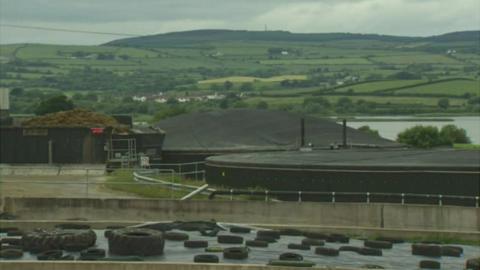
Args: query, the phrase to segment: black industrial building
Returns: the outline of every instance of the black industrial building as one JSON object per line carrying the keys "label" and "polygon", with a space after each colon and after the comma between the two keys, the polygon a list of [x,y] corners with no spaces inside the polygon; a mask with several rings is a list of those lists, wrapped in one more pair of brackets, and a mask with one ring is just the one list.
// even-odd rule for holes
{"label": "black industrial building", "polygon": [[[480,195],[480,151],[464,151],[449,149],[421,150],[391,149],[344,149],[340,150],[321,150],[309,152],[294,151],[259,153],[250,153],[215,156],[207,159],[206,165],[207,183],[237,189],[245,189],[257,187],[269,190],[292,191],[347,192],[413,194],[437,194],[475,197]],[[315,200],[320,199],[316,196]]]}

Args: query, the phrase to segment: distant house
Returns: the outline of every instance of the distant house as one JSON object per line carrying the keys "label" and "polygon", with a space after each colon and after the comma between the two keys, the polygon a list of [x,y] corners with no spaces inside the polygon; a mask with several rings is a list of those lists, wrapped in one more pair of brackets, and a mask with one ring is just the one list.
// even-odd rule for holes
{"label": "distant house", "polygon": [[452,49],[448,49],[446,52],[447,55],[451,55],[456,54],[456,50]]}
{"label": "distant house", "polygon": [[287,55],[290,53],[287,51],[281,51],[281,55]]}
{"label": "distant house", "polygon": [[185,103],[190,101],[190,99],[189,98],[185,98],[179,97],[181,98],[177,98],[177,101],[180,103]]}
{"label": "distant house", "polygon": [[162,104],[167,102],[167,99],[162,97],[163,98],[156,98],[154,101],[158,103],[162,103]]}
{"label": "distant house", "polygon": [[135,101],[145,102],[147,99],[145,96],[134,96],[131,98]]}

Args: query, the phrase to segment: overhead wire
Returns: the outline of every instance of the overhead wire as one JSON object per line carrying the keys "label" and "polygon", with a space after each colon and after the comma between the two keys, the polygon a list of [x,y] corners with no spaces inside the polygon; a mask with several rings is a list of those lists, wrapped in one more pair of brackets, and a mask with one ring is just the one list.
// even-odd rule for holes
{"label": "overhead wire", "polygon": [[138,37],[142,35],[128,33],[108,32],[92,31],[84,30],[80,30],[61,28],[48,27],[38,26],[24,25],[10,24],[0,23],[0,27],[7,27],[11,28],[28,29],[36,30],[51,31],[63,32],[76,33],[82,33],[86,34],[105,35],[116,36],[133,37]]}

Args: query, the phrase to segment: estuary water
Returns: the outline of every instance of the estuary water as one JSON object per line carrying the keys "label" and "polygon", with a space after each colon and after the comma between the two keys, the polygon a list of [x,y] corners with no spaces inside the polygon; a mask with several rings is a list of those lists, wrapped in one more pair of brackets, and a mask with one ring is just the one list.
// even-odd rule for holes
{"label": "estuary water", "polygon": [[[480,144],[480,116],[437,117],[429,117],[421,118],[423,117],[400,116],[374,116],[372,117],[356,117],[356,119],[365,119],[365,121],[353,121],[347,122],[347,125],[351,127],[356,128],[367,125],[372,129],[378,130],[381,136],[388,139],[396,140],[398,134],[406,129],[419,125],[428,125],[440,128],[446,125],[452,124],[457,126],[466,130],[467,135],[471,140],[473,144]],[[393,121],[388,121],[388,119],[393,119]],[[447,119],[454,120],[452,121],[447,121]],[[367,121],[371,119],[373,121]],[[416,119],[414,121],[410,119]]]}

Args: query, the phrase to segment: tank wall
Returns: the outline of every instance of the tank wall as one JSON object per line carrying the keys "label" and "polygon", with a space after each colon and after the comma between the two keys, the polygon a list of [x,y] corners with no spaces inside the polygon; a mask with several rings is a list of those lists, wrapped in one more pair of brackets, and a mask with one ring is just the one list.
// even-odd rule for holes
{"label": "tank wall", "polygon": [[394,171],[358,171],[285,169],[245,167],[235,167],[206,163],[206,180],[210,184],[241,189],[247,188],[260,187],[271,190],[294,191],[350,192],[391,193],[441,194],[446,195],[479,196],[480,184],[480,172],[471,173],[463,172],[440,172],[428,171],[416,172],[402,171],[401,167]]}

